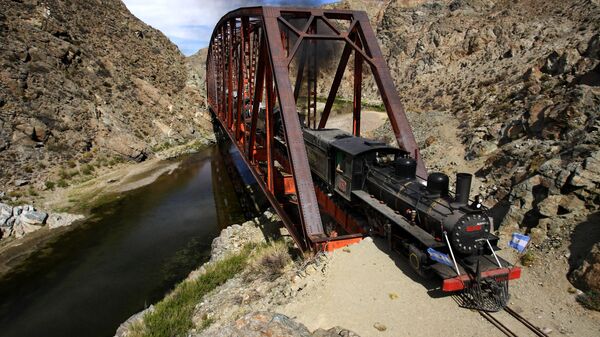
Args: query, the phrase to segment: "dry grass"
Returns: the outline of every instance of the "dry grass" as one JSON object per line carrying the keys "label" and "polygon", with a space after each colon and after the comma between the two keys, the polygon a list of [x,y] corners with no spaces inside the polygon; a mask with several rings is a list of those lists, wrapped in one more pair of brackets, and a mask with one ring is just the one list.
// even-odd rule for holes
{"label": "dry grass", "polygon": [[[143,316],[143,322],[139,322],[132,325],[129,336],[136,337],[163,337],[186,336],[189,330],[194,327],[192,320],[193,312],[196,305],[207,294],[230,279],[243,272],[244,279],[251,280],[262,278],[273,280],[281,275],[290,264],[292,260],[288,252],[289,246],[283,240],[257,246],[252,244],[245,246],[241,252],[231,255],[207,267],[206,272],[196,279],[184,281],[175,287],[173,292],[155,305],[155,310]],[[202,330],[214,323],[214,319],[204,319],[198,329]]]}
{"label": "dry grass", "polygon": [[260,249],[255,251],[250,258],[248,268],[244,277],[247,280],[253,280],[261,278],[272,281],[281,276],[292,261],[289,251],[289,247],[287,243],[283,241],[276,241],[268,244]]}
{"label": "dry grass", "polygon": [[[173,292],[155,305],[155,310],[144,315],[143,321],[132,325],[129,336],[136,337],[169,337],[186,336],[189,330],[194,327],[192,317],[195,306],[205,295],[242,271],[247,264],[248,256],[253,247],[249,244],[240,252],[229,256],[207,267],[206,272],[196,279],[184,281],[175,287]],[[202,323],[202,328],[209,326],[211,322]]]}

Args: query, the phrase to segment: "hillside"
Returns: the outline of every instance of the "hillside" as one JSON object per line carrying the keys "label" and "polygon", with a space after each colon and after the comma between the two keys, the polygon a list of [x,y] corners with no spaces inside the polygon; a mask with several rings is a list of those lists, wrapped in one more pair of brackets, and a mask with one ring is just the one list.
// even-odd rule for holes
{"label": "hillside", "polygon": [[161,32],[145,24],[130,13],[122,2],[117,0],[67,1],[51,0],[42,2],[30,0],[26,1],[1,1],[0,7],[0,64],[0,189],[11,203],[29,201],[41,190],[67,186],[74,182],[87,179],[96,168],[124,161],[143,161],[159,150],[205,136],[206,120],[197,117],[198,106],[204,101],[197,90],[188,84],[188,74],[184,56]]}
{"label": "hillside", "polygon": [[[539,252],[568,256],[569,268],[563,274],[578,268],[594,243],[600,242],[600,232],[590,224],[598,222],[600,171],[600,136],[598,120],[600,113],[600,4],[596,1],[496,1],[465,0],[461,1],[392,1],[386,4],[376,27],[377,35],[425,158],[430,170],[441,170],[451,175],[460,170],[477,174],[476,190],[494,210],[505,234],[517,231],[530,233]],[[387,124],[376,134],[389,141],[394,140],[391,130]],[[584,289],[600,287],[596,281],[583,283],[573,280]],[[575,274],[585,274],[591,281],[598,272],[588,268]]]}

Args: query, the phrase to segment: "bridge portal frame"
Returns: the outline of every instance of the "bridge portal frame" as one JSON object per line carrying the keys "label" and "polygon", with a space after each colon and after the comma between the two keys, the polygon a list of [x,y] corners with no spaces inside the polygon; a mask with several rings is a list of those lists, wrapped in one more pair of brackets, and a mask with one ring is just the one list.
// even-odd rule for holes
{"label": "bridge portal frame", "polygon": [[[356,241],[357,235],[333,238],[327,236],[322,223],[318,200],[309,165],[297,108],[299,89],[303,79],[305,59],[316,54],[315,48],[310,49],[310,41],[327,40],[343,41],[344,46],[326,102],[317,126],[316,81],[313,89],[308,83],[308,127],[319,128],[325,127],[351,55],[354,51],[353,90],[353,133],[360,136],[362,71],[365,62],[370,69],[376,83],[399,146],[413,155],[417,161],[417,173],[423,177],[427,173],[402,104],[366,13],[361,11],[275,7],[248,7],[231,11],[219,20],[211,37],[206,64],[207,103],[211,111],[241,153],[259,185],[298,245],[304,249],[317,247],[343,245],[343,241]],[[293,87],[290,78],[290,65],[298,52],[301,60]],[[284,135],[278,135],[274,117],[276,105],[278,105]],[[264,100],[264,133],[257,135],[261,105]],[[326,34],[317,32],[317,22],[328,29]],[[302,26],[291,24],[291,19],[302,18]],[[336,22],[345,21],[348,27],[336,26]],[[284,151],[276,145],[281,142],[286,144]],[[296,41],[291,44],[290,33]],[[276,160],[280,167],[275,167]]]}

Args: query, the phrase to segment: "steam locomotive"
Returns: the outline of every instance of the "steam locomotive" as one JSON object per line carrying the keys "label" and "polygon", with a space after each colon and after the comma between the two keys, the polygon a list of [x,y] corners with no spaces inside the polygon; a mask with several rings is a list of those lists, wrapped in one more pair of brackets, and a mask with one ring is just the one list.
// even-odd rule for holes
{"label": "steam locomotive", "polygon": [[520,278],[520,269],[511,265],[496,254],[498,239],[494,234],[493,221],[478,197],[473,200],[469,199],[472,175],[460,172],[456,178],[456,192],[453,196],[449,190],[449,177],[442,173],[431,173],[425,179],[416,175],[417,163],[407,152],[380,142],[352,135],[339,129],[312,129],[304,128],[304,137],[308,158],[316,187],[325,193],[341,207],[356,213],[363,221],[365,231],[385,237],[391,250],[407,255],[411,267],[421,275],[436,275],[443,280],[442,291],[463,291],[467,300],[466,305],[487,311],[497,311],[505,307],[508,300],[508,280]]}

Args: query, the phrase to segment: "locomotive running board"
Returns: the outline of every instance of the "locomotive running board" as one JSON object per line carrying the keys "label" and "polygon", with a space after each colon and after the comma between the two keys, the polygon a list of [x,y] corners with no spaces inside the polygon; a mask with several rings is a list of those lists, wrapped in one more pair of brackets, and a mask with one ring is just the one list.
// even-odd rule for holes
{"label": "locomotive running board", "polygon": [[446,246],[444,243],[436,241],[431,235],[421,228],[406,221],[402,215],[398,214],[391,208],[366,192],[361,190],[357,190],[352,192],[355,197],[361,200],[371,207],[372,209],[377,211],[414,237],[421,243],[427,247],[437,248]]}

